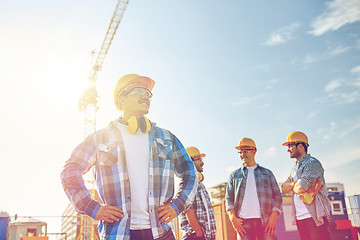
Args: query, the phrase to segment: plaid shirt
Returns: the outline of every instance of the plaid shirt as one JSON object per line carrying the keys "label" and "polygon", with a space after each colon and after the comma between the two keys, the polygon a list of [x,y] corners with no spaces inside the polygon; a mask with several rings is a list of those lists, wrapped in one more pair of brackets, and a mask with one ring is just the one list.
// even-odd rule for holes
{"label": "plaid shirt", "polygon": [[[307,190],[310,186],[314,184],[317,179],[318,179],[322,182],[323,186],[315,196],[314,201],[310,204],[304,204],[317,226],[324,224],[323,217],[327,217],[328,221],[331,222],[330,213],[330,202],[327,196],[328,196],[327,188],[325,183],[324,174],[324,170],[319,160],[313,157],[310,154],[306,154],[303,158],[299,160],[296,172],[297,179],[300,186]],[[292,210],[293,222],[295,224],[296,215],[295,204],[293,204]]]}
{"label": "plaid shirt", "polygon": [[[197,217],[199,223],[204,234],[205,240],[215,240],[216,234],[216,227],[213,209],[210,198],[203,183],[199,183],[198,189],[193,204],[187,209],[193,209]],[[183,238],[188,236],[195,232],[192,228],[184,212],[180,213],[180,220],[181,228],[185,233]],[[201,196],[201,191],[203,191],[204,197],[205,195],[207,207],[209,211],[209,221],[207,214],[205,206]],[[209,222],[210,228],[208,225]]]}
{"label": "plaid shirt", "polygon": [[[106,204],[119,207],[123,210],[124,217],[120,221],[112,223],[108,223],[101,221],[99,224],[99,234],[101,239],[130,239],[130,231],[131,199],[129,177],[127,171],[127,166],[125,156],[124,143],[120,131],[117,126],[118,121],[113,121],[109,127],[96,131],[94,134],[90,135],[79,145],[74,150],[69,160],[67,161],[61,174],[62,183],[66,193],[78,212],[87,214],[93,218],[95,217],[101,205],[96,201],[92,199],[88,190],[85,186],[81,175],[85,173],[93,166],[95,166],[96,172],[96,182],[100,198]],[[169,226],[158,221],[158,207],[169,202],[178,215],[183,209],[193,202],[192,201],[195,195],[198,184],[198,179],[195,167],[181,143],[171,132],[160,128],[152,124],[152,128],[149,134],[150,155],[149,172],[149,189],[148,195],[149,199],[148,204],[150,223],[154,239],[161,237],[169,230]],[[181,179],[179,189],[174,197],[174,173]]]}
{"label": "plaid shirt", "polygon": [[[258,164],[254,171],[254,174],[256,185],[257,194],[259,201],[261,215],[261,219],[263,224],[267,223],[268,220],[272,211],[276,211],[281,212],[282,200],[282,196],[278,185],[274,175],[270,170],[260,166]],[[227,186],[225,199],[226,209],[227,212],[230,209],[234,209],[236,215],[238,216],[239,211],[241,208],[244,197],[248,171],[246,167],[242,165],[242,167],[234,171],[230,176]]]}

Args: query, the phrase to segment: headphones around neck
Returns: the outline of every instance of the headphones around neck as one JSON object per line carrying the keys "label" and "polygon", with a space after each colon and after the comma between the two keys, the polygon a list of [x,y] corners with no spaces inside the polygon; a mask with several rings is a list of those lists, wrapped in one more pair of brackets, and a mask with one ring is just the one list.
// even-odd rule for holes
{"label": "headphones around neck", "polygon": [[135,134],[139,128],[144,134],[150,132],[151,128],[151,124],[149,120],[144,116],[138,118],[134,116],[132,116],[127,120],[129,121],[126,121],[121,118],[119,118],[119,121],[124,124],[128,125],[128,130],[131,134]]}
{"label": "headphones around neck", "polygon": [[204,175],[200,172],[198,172],[199,178],[199,182],[202,182],[204,179]]}

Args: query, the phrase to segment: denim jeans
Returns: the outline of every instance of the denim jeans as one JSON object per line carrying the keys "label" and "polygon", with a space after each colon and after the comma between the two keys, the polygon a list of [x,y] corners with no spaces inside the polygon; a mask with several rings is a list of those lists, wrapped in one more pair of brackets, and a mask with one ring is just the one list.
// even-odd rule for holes
{"label": "denim jeans", "polygon": [[253,219],[244,219],[242,223],[242,226],[246,232],[244,236],[239,239],[244,240],[277,240],[277,237],[275,232],[273,236],[265,232],[266,223],[264,226],[260,218],[255,218]]}
{"label": "denim jeans", "polygon": [[[130,230],[130,240],[154,240],[151,229],[145,229],[143,230]],[[163,237],[156,239],[159,240],[175,240],[175,238],[170,228],[165,234]]]}
{"label": "denim jeans", "polygon": [[317,226],[312,218],[308,218],[301,220],[296,220],[296,222],[298,230],[300,237],[301,240],[320,240],[318,239],[325,240],[331,240],[330,234],[329,231],[329,223],[326,217],[323,217],[324,223],[323,225]]}

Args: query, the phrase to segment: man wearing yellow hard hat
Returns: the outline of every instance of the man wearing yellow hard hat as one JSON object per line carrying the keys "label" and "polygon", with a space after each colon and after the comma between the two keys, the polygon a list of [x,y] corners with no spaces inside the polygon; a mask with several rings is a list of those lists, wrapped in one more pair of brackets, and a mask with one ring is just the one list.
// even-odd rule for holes
{"label": "man wearing yellow hard hat", "polygon": [[294,192],[293,199],[293,219],[296,223],[301,240],[313,240],[317,239],[326,240],[330,240],[329,228],[330,216],[330,200],[327,198],[328,194],[324,177],[324,170],[319,160],[318,160],[307,153],[309,145],[308,137],[303,132],[295,131],[289,134],[285,143],[281,145],[287,146],[290,157],[296,159],[296,163],[287,180],[282,185],[282,192],[287,193]]}
{"label": "man wearing yellow hard hat", "polygon": [[199,181],[200,181],[195,198],[193,202],[184,212],[180,214],[180,222],[181,228],[183,232],[183,239],[190,240],[215,240],[216,234],[216,227],[214,215],[212,206],[210,198],[208,193],[203,183],[204,177],[202,173],[204,164],[203,159],[206,155],[200,152],[197,148],[192,146],[185,149],[194,163],[199,175]]}
{"label": "man wearing yellow hard hat", "polygon": [[235,147],[238,151],[243,164],[243,166],[231,173],[227,186],[225,199],[226,209],[230,220],[235,230],[239,235],[241,239],[251,240],[264,239],[277,239],[275,230],[276,230],[277,217],[281,214],[282,196],[275,177],[269,169],[263,167],[256,163],[255,156],[257,149],[253,139],[244,137],[240,140],[239,144]]}
{"label": "man wearing yellow hard hat", "polygon": [[[122,113],[120,118],[111,122],[109,126],[99,130],[87,137],[72,153],[71,157],[66,163],[61,175],[63,187],[66,193],[78,212],[84,213],[99,221],[99,234],[101,239],[174,240],[174,236],[168,224],[173,219],[192,203],[196,193],[198,184],[198,179],[195,167],[182,144],[170,131],[158,127],[145,116],[149,110],[153,87],[155,82],[150,78],[134,74],[129,74],[120,78],[115,86],[114,97],[115,105]],[[93,165],[96,171],[96,183],[102,204],[92,198],[82,179],[82,174],[92,167]],[[181,183],[175,196],[174,173],[181,178]]]}

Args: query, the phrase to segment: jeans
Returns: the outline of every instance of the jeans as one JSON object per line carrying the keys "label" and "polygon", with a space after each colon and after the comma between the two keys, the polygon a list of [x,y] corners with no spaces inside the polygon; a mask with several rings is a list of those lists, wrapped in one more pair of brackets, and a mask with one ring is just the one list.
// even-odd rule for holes
{"label": "jeans", "polygon": [[242,223],[242,226],[246,232],[244,236],[239,239],[244,240],[277,240],[277,237],[275,232],[273,236],[265,232],[266,223],[264,226],[260,218],[254,218],[252,219],[244,219]]}
{"label": "jeans", "polygon": [[[130,230],[130,240],[154,240],[151,229],[145,229],[143,230]],[[170,228],[165,234],[163,237],[156,239],[159,240],[175,240],[175,238]]]}
{"label": "jeans", "polygon": [[301,220],[296,220],[296,223],[300,237],[301,240],[320,240],[318,239],[325,240],[331,240],[330,234],[329,231],[329,223],[326,217],[323,217],[324,223],[323,225],[317,226],[314,221],[313,218],[308,218]]}

